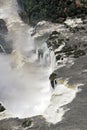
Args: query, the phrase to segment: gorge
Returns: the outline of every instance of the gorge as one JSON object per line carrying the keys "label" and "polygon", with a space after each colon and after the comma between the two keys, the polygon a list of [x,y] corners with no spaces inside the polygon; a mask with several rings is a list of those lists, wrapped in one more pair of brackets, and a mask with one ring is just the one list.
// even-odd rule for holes
{"label": "gorge", "polygon": [[[86,36],[87,26],[86,15],[84,19],[78,18],[71,19],[67,18],[65,22],[61,24],[62,23],[54,23],[46,21],[42,21],[37,23],[36,25],[32,27],[22,21],[19,15],[20,9],[16,0],[0,0],[0,49],[0,74],[1,72],[0,81],[0,98],[1,108],[6,111],[0,112],[0,130],[25,130],[23,129],[41,130],[45,129],[49,130],[53,129],[54,130],[58,129],[59,126],[63,130],[69,129],[66,120],[64,117],[65,113],[71,112],[72,107],[66,107],[69,105],[76,99],[76,95],[78,95],[82,90],[81,86],[85,87],[86,83],[86,54],[87,50],[86,48],[87,40]],[[62,120],[65,120],[66,128],[64,128],[61,124]],[[53,88],[51,83],[52,79],[54,83],[56,79],[56,83]],[[78,129],[76,124],[75,128],[69,128],[72,130]],[[72,123],[73,116],[71,120]],[[76,116],[76,120],[78,119]]]}

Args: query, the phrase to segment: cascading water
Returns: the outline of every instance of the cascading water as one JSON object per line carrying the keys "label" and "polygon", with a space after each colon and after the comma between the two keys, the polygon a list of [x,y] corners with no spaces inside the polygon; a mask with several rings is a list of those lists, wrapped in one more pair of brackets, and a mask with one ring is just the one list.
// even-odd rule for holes
{"label": "cascading water", "polygon": [[0,0],[0,18],[5,20],[8,29],[8,33],[6,37],[6,40],[10,39],[13,43],[13,50],[12,54],[7,55],[5,54],[0,54],[0,75],[1,73],[0,80],[0,101],[4,106],[7,110],[5,112],[0,114],[0,119],[9,117],[18,117],[22,118],[29,117],[42,114],[48,121],[55,123],[62,120],[61,119],[65,112],[61,106],[65,105],[72,101],[76,94],[77,90],[78,89],[72,89],[72,90],[68,88],[63,85],[58,85],[53,93],[52,95],[52,93],[50,85],[49,77],[55,67],[55,60],[54,53],[52,52],[50,53],[48,48],[47,47],[46,43],[42,43],[34,42],[34,40],[30,35],[30,27],[22,22],[19,17],[17,12],[18,8],[16,0]]}
{"label": "cascading water", "polygon": [[[11,39],[13,42],[13,49],[14,49],[11,55],[6,55],[0,54],[0,73],[2,73],[2,76],[0,76],[0,100],[6,108],[6,112],[11,116],[26,117],[42,114],[48,105],[50,101],[51,94],[49,76],[51,74],[50,61],[50,56],[49,51],[47,48],[46,44],[38,46],[38,43],[36,46],[35,44],[29,33],[29,31],[30,27],[22,22],[19,17],[17,11],[17,4],[15,0],[10,0],[2,1],[0,0],[0,6],[2,3],[2,5],[0,9],[0,17],[5,20],[7,24],[8,32],[7,39]],[[42,50],[42,54],[38,51]],[[47,57],[46,57],[48,54],[48,60]]]}

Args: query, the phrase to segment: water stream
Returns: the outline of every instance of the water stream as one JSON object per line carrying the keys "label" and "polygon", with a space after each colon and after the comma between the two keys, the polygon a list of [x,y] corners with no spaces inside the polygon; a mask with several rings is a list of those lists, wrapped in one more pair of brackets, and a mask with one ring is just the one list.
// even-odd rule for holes
{"label": "water stream", "polygon": [[[6,110],[5,112],[0,114],[0,119],[8,117],[18,117],[22,118],[29,117],[37,115],[42,115],[49,121],[55,123],[61,120],[65,112],[64,113],[64,109],[60,107],[72,101],[76,94],[77,90],[78,89],[72,89],[72,90],[68,88],[63,85],[58,85],[53,93],[52,90],[49,79],[49,76],[52,72],[54,68],[55,63],[53,57],[54,57],[53,53],[50,53],[48,48],[47,47],[46,43],[35,43],[33,38],[30,35],[30,27],[26,24],[23,23],[18,15],[18,6],[16,0],[0,0],[0,18],[5,20],[8,30],[8,34],[6,38],[12,40],[13,44],[13,49],[14,47],[12,54],[8,55],[4,54],[0,54],[0,102],[5,106]],[[57,95],[55,98],[55,94]],[[71,98],[68,97],[71,96]]]}

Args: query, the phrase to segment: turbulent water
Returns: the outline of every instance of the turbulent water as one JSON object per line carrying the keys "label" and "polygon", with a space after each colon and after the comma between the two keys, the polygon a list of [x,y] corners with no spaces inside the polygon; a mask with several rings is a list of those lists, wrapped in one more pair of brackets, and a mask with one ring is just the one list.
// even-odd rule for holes
{"label": "turbulent water", "polygon": [[78,89],[71,89],[64,86],[66,85],[58,85],[54,91],[55,92],[52,91],[49,79],[49,76],[52,72],[54,68],[54,64],[53,59],[54,56],[51,51],[51,54],[48,49],[46,43],[36,43],[32,37],[30,35],[30,27],[22,22],[19,16],[18,15],[18,6],[16,0],[0,0],[0,18],[4,19],[7,25],[8,30],[8,34],[6,38],[7,39],[12,40],[13,44],[13,49],[14,47],[12,54],[8,55],[4,54],[0,54],[0,102],[5,106],[6,110],[5,112],[0,114],[0,118],[11,117],[18,117],[22,118],[29,117],[37,115],[42,115],[49,121],[55,123],[61,120],[65,112],[62,106],[72,101],[76,94],[77,90]]}

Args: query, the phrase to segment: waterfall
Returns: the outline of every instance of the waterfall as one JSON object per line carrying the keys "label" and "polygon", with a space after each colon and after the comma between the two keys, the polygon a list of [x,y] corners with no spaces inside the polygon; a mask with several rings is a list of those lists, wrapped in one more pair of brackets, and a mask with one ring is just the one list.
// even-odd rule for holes
{"label": "waterfall", "polygon": [[65,87],[65,84],[61,85],[61,84],[57,85],[57,86],[53,92],[52,94],[52,91],[49,79],[50,74],[55,70],[56,63],[55,60],[54,52],[48,50],[46,43],[41,43],[35,42],[34,38],[30,36],[30,26],[22,22],[18,14],[18,8],[17,1],[15,0],[0,0],[0,18],[4,20],[6,23],[8,29],[8,33],[6,36],[7,41],[8,39],[12,41],[13,51],[12,53],[8,55],[0,54],[0,75],[1,73],[0,80],[0,101],[4,106],[7,110],[3,113],[0,113],[0,119],[6,118],[9,117],[18,117],[22,118],[29,117],[37,115],[43,115],[49,122],[56,123],[59,121],[61,121],[65,111],[62,106],[65,105],[69,103],[74,99],[76,95],[77,89],[72,89]]}
{"label": "waterfall", "polygon": [[[39,46],[38,43],[35,43],[33,38],[31,37],[30,32],[30,26],[27,25],[22,22],[18,14],[18,6],[16,0],[0,0],[0,6],[1,4],[0,11],[0,18],[2,18],[6,23],[8,29],[8,33],[6,37],[6,39],[8,39],[12,41],[13,47],[13,51],[10,55],[6,55],[0,54],[0,73],[2,73],[2,75],[0,78],[0,103],[1,101],[6,109],[4,117],[8,117],[8,115],[11,117],[21,117],[19,118],[29,117],[42,114],[50,103],[51,93],[51,89],[50,85],[49,76],[51,73],[50,57],[50,53],[47,47],[46,43],[44,43]],[[2,119],[4,114],[0,114],[0,118]],[[43,54],[41,54],[40,49],[41,49]],[[48,54],[48,59],[46,58],[47,56]]]}

